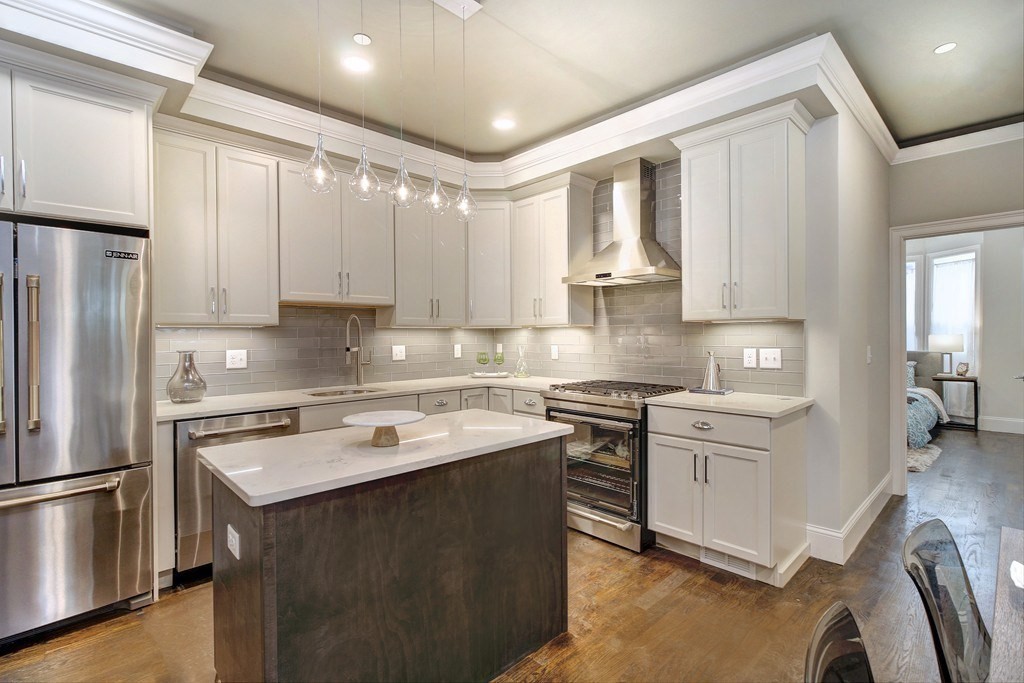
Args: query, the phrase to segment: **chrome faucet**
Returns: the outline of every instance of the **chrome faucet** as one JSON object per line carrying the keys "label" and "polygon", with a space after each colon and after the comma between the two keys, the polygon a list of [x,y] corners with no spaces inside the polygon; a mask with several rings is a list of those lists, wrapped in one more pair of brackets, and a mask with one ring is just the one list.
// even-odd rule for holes
{"label": "chrome faucet", "polygon": [[[363,360],[363,333],[360,321],[356,314],[351,314],[348,319],[346,325],[346,365],[352,365],[352,353],[355,352],[356,374],[356,385],[361,387],[364,383],[364,376],[363,365],[369,365],[372,360]],[[353,319],[356,324],[358,342],[358,346],[352,347],[350,332]]]}

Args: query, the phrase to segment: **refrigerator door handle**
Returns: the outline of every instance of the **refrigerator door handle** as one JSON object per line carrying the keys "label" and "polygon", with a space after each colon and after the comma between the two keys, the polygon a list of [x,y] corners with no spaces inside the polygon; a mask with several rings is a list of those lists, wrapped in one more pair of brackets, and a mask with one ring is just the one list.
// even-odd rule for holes
{"label": "refrigerator door handle", "polygon": [[95,492],[112,492],[118,490],[122,479],[118,477],[102,483],[64,491],[60,491],[0,501],[0,510],[47,502]]}
{"label": "refrigerator door handle", "polygon": [[27,426],[28,431],[37,431],[41,428],[40,409],[40,342],[39,301],[40,275],[27,275],[26,282],[28,305],[28,332],[29,400]]}
{"label": "refrigerator door handle", "polygon": [[5,378],[5,366],[6,362],[4,341],[4,311],[3,306],[4,284],[4,274],[0,272],[0,435],[5,435],[7,431],[6,424],[6,404],[4,399],[5,391],[4,376]]}

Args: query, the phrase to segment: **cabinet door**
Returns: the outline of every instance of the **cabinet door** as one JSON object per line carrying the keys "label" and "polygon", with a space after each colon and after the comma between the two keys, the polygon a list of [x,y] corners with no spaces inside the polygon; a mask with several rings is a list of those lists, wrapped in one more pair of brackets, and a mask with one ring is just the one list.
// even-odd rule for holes
{"label": "cabinet door", "polygon": [[682,253],[682,315],[684,320],[710,320],[729,319],[731,315],[732,282],[730,276],[730,187],[729,140],[723,139],[685,150],[681,153]]}
{"label": "cabinet door", "polygon": [[458,222],[453,211],[432,218],[433,282],[433,293],[435,300],[435,310],[434,325],[446,327],[461,326],[465,324],[466,306],[466,223]]}
{"label": "cabinet door", "polygon": [[479,388],[481,389],[461,390],[462,409],[466,410],[471,409],[489,410],[488,392],[488,388]]}
{"label": "cabinet door", "polygon": [[562,283],[562,278],[568,275],[569,252],[568,247],[568,189],[564,188],[539,196],[539,206],[541,265],[538,310],[539,315],[538,324],[547,325],[565,325],[569,323],[569,286]]}
{"label": "cabinet door", "polygon": [[512,275],[513,325],[536,325],[538,314],[537,308],[542,265],[539,261],[541,249],[537,197],[513,202],[512,209]]}
{"label": "cabinet door", "polygon": [[277,161],[270,157],[228,147],[217,147],[218,280],[221,323],[256,325],[276,325],[278,321],[279,291]]}
{"label": "cabinet door", "polygon": [[480,202],[478,215],[469,223],[468,238],[467,292],[468,304],[468,325],[484,327],[507,326],[512,324],[511,223],[511,204],[505,201]]}
{"label": "cabinet door", "polygon": [[344,283],[341,259],[341,205],[340,190],[325,194],[313,193],[302,180],[303,164],[281,161],[279,165],[280,293],[281,301],[314,302],[337,302],[341,300]]}
{"label": "cabinet door", "polygon": [[149,227],[149,106],[127,98],[54,79],[16,72],[13,76],[15,147],[18,167],[18,190],[15,209],[28,213]]}
{"label": "cabinet door", "polygon": [[771,549],[771,511],[770,452],[710,443],[705,443],[704,447],[707,484],[704,489],[704,546],[765,566],[772,566]]}
{"label": "cabinet door", "polygon": [[11,72],[7,69],[0,68],[0,210],[13,211],[16,191],[15,172],[15,164],[13,152],[12,92]]}
{"label": "cabinet door", "polygon": [[339,174],[339,192],[342,204],[342,256],[345,285],[344,302],[376,306],[387,306],[395,304],[395,214],[386,192],[382,192],[369,201],[358,200],[347,188],[349,174]]}
{"label": "cabinet door", "polygon": [[407,209],[396,209],[395,214],[395,232],[396,238],[395,261],[395,273],[396,295],[394,320],[396,325],[427,327],[433,325],[434,308],[431,230],[430,217],[419,206]]}
{"label": "cabinet door", "polygon": [[731,181],[731,269],[733,285],[733,318],[783,318],[788,316],[788,167],[786,134],[787,121],[738,134],[731,139],[730,177]]}
{"label": "cabinet door", "polygon": [[701,546],[703,538],[703,496],[704,446],[702,442],[651,434],[648,437],[648,494],[649,528],[654,531]]}
{"label": "cabinet door", "polygon": [[513,414],[513,392],[509,389],[502,389],[490,388],[488,394],[488,409],[492,411],[509,414]]}
{"label": "cabinet door", "polygon": [[179,325],[214,324],[218,322],[219,299],[217,295],[217,241],[216,146],[210,142],[170,133],[157,132],[154,137],[154,228],[152,232],[154,285],[153,289],[154,323],[160,325]]}
{"label": "cabinet door", "polygon": [[418,410],[428,415],[442,413],[453,412],[461,410],[460,399],[460,391],[455,391],[435,392],[427,394],[421,394],[418,398]]}

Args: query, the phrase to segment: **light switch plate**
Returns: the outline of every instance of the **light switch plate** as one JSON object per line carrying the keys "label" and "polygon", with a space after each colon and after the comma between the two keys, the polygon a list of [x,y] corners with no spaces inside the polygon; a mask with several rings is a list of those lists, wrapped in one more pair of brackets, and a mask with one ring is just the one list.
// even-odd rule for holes
{"label": "light switch plate", "polygon": [[454,344],[454,348],[453,355],[456,360],[462,357],[462,345],[457,343],[458,344]]}
{"label": "light switch plate", "polygon": [[238,532],[234,529],[232,525],[228,524],[227,527],[227,545],[229,550],[236,559],[240,559],[240,538]]}
{"label": "light switch plate", "polygon": [[872,349],[870,345],[869,344],[866,348],[866,364],[870,365],[872,362],[873,358],[872,353]]}
{"label": "light switch plate", "polygon": [[392,361],[401,361],[406,360],[406,349],[405,345],[392,345]]}
{"label": "light switch plate", "polygon": [[757,348],[744,348],[743,353],[743,368],[757,368]]}
{"label": "light switch plate", "polygon": [[239,350],[228,350],[226,353],[226,369],[243,369],[247,368],[247,349],[241,349]]}
{"label": "light switch plate", "polygon": [[558,346],[553,344],[552,346],[551,344],[551,359],[554,360],[558,360]]}
{"label": "light switch plate", "polygon": [[781,356],[781,349],[777,348],[760,349],[760,369],[781,369],[782,365]]}

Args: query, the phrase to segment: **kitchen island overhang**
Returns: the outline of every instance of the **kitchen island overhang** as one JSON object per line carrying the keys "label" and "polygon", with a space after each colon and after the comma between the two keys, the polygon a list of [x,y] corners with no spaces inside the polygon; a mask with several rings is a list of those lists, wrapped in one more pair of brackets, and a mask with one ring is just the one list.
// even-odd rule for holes
{"label": "kitchen island overhang", "polygon": [[[478,409],[438,415],[400,429],[402,444],[387,448],[370,447],[370,428],[348,428],[204,449],[199,456],[214,474],[214,607],[215,663],[220,680],[481,680],[490,678],[567,629],[567,582],[564,438],[570,427]],[[229,550],[228,525],[239,537]]]}

